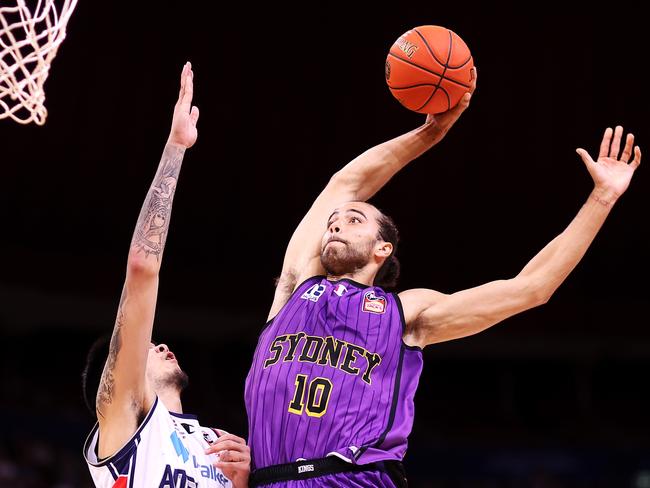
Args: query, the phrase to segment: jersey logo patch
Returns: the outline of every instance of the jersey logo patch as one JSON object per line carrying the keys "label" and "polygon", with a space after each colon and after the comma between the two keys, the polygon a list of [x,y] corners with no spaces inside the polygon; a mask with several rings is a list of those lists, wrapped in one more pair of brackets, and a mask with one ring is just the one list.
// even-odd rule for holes
{"label": "jersey logo patch", "polygon": [[347,292],[347,288],[343,285],[342,284],[338,284],[334,290],[334,293],[340,297],[345,293]]}
{"label": "jersey logo patch", "polygon": [[301,297],[301,299],[309,300],[313,302],[317,302],[324,292],[326,288],[324,284],[316,284],[309,288]]}
{"label": "jersey logo patch", "polygon": [[215,442],[214,441],[211,437],[210,433],[204,430],[202,430],[202,434],[205,441],[206,442],[211,445]]}
{"label": "jersey logo patch", "polygon": [[170,437],[173,445],[178,456],[182,457],[184,463],[189,459],[189,452],[183,444],[177,433],[173,432]]}
{"label": "jersey logo patch", "polygon": [[387,302],[385,297],[377,297],[373,291],[368,291],[370,292],[365,293],[362,307],[362,311],[377,314],[384,314],[386,309]]}

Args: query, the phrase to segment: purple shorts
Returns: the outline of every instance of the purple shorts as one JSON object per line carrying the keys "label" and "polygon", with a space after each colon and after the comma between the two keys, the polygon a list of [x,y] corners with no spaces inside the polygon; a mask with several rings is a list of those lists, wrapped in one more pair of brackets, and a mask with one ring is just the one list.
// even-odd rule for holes
{"label": "purple shorts", "polygon": [[370,470],[372,471],[352,472],[345,472],[325,475],[305,480],[296,480],[277,482],[263,485],[264,488],[319,488],[323,487],[332,488],[396,488],[396,486],[388,474],[380,470]]}

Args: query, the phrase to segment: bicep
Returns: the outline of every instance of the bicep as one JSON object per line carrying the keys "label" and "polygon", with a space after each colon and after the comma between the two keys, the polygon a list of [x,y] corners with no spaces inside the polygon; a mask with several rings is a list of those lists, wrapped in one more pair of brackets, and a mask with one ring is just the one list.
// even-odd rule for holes
{"label": "bicep", "polygon": [[297,280],[303,275],[303,269],[312,264],[320,255],[321,241],[327,225],[327,219],[338,205],[354,199],[354,192],[350,191],[348,186],[335,174],[316,199],[295,230],[288,244],[283,263],[283,271],[290,270],[296,275]]}
{"label": "bicep", "polygon": [[113,334],[97,395],[97,408],[102,417],[130,409],[134,406],[147,409],[154,396],[146,381],[146,366],[154,319],[158,284],[158,276],[140,276],[132,277],[127,275],[117,313]]}
{"label": "bicep", "polygon": [[341,204],[355,199],[355,193],[335,174],[314,202],[293,233],[286,250],[281,271],[269,317],[270,319],[282,308],[297,285],[308,277],[324,273],[320,260],[321,243],[323,235],[326,230],[327,220],[337,206]]}
{"label": "bicep", "polygon": [[543,303],[541,296],[531,280],[523,277],[517,277],[512,279],[495,281],[447,295],[430,296],[430,301],[425,304],[422,300],[412,306],[411,321],[409,330],[413,340],[422,346],[473,335],[511,316]]}

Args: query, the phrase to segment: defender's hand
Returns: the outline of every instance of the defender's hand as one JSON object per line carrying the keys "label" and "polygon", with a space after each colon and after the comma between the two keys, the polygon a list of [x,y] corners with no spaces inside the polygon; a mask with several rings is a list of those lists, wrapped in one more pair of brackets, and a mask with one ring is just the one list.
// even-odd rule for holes
{"label": "defender's hand", "polygon": [[175,106],[170,134],[168,142],[174,144],[188,148],[192,146],[196,141],[198,134],[196,126],[199,116],[199,110],[196,106],[192,106],[193,90],[193,72],[191,67],[191,63],[187,62],[183,68],[181,76],[181,83],[178,100]]}
{"label": "defender's hand", "polygon": [[430,127],[434,132],[435,143],[439,142],[446,134],[459,118],[469,105],[471,97],[476,88],[477,80],[477,68],[473,67],[471,72],[472,74],[472,80],[469,92],[465,94],[454,108],[445,112],[433,115],[434,114],[427,115],[426,121],[424,125],[426,127]]}
{"label": "defender's hand", "polygon": [[627,135],[625,146],[619,158],[620,145],[623,133],[623,127],[617,126],[614,132],[611,128],[606,128],[601,144],[598,160],[594,162],[586,150],[579,148],[576,151],[581,157],[594,181],[595,187],[603,196],[602,198],[610,201],[615,200],[627,190],[634,172],[641,162],[641,151],[639,147],[634,145],[634,137],[631,133]]}
{"label": "defender's hand", "polygon": [[227,478],[231,480],[235,488],[247,488],[250,471],[250,464],[251,458],[250,453],[250,449],[246,444],[245,440],[232,434],[223,433],[219,431],[222,435],[206,450],[206,454],[216,453],[219,457],[219,461],[215,462],[214,466],[220,469]]}

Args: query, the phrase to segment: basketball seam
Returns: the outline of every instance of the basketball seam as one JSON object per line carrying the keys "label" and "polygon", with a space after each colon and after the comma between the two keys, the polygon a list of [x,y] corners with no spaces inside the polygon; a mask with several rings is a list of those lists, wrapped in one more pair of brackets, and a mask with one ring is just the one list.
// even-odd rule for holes
{"label": "basketball seam", "polygon": [[469,63],[472,59],[472,55],[470,54],[469,58],[465,61],[459,65],[455,66],[447,66],[451,69],[458,69],[463,67]]}
{"label": "basketball seam", "polygon": [[472,57],[471,53],[467,60],[466,60],[459,65],[455,66],[449,65],[451,49],[453,44],[453,38],[452,31],[448,30],[450,37],[450,52],[448,56],[448,60],[446,64],[439,60],[433,51],[430,47],[426,39],[417,29],[413,29],[419,36],[425,44],[429,52],[434,60],[440,64],[445,66],[446,68],[457,69],[461,68],[467,64],[471,61]]}
{"label": "basketball seam", "polygon": [[441,65],[445,66],[445,63],[440,60],[439,60],[430,47],[428,43],[424,37],[417,29],[413,29],[419,36],[422,40],[427,48],[433,59]]}
{"label": "basketball seam", "polygon": [[[449,45],[447,61],[445,63],[441,63],[436,59],[443,67],[443,72],[438,83],[433,91],[424,104],[417,108],[416,111],[420,111],[430,102],[437,92],[441,87],[440,85],[445,78],[444,76],[447,70],[449,61],[450,61],[453,44],[453,39],[452,35],[450,31],[448,31],[449,35]],[[429,51],[433,54],[426,40],[420,35],[426,46]],[[447,93],[448,107],[449,111],[450,104],[449,97]]]}
{"label": "basketball seam", "polygon": [[400,87],[389,86],[390,89],[395,90],[403,90],[424,86],[430,86],[434,87],[438,86],[437,84],[429,83],[420,83],[422,84],[418,84]]}
{"label": "basketball seam", "polygon": [[448,109],[447,110],[451,109],[451,100],[449,94],[445,89],[444,87],[440,87],[440,89],[446,96],[448,105]]}
{"label": "basketball seam", "polygon": [[[389,56],[392,56],[397,59],[411,65],[423,70],[438,77],[442,77],[442,75],[431,70],[423,67],[409,60],[403,58],[389,51]],[[444,79],[450,82],[465,88],[469,88],[471,86],[447,77],[444,77]]]}

